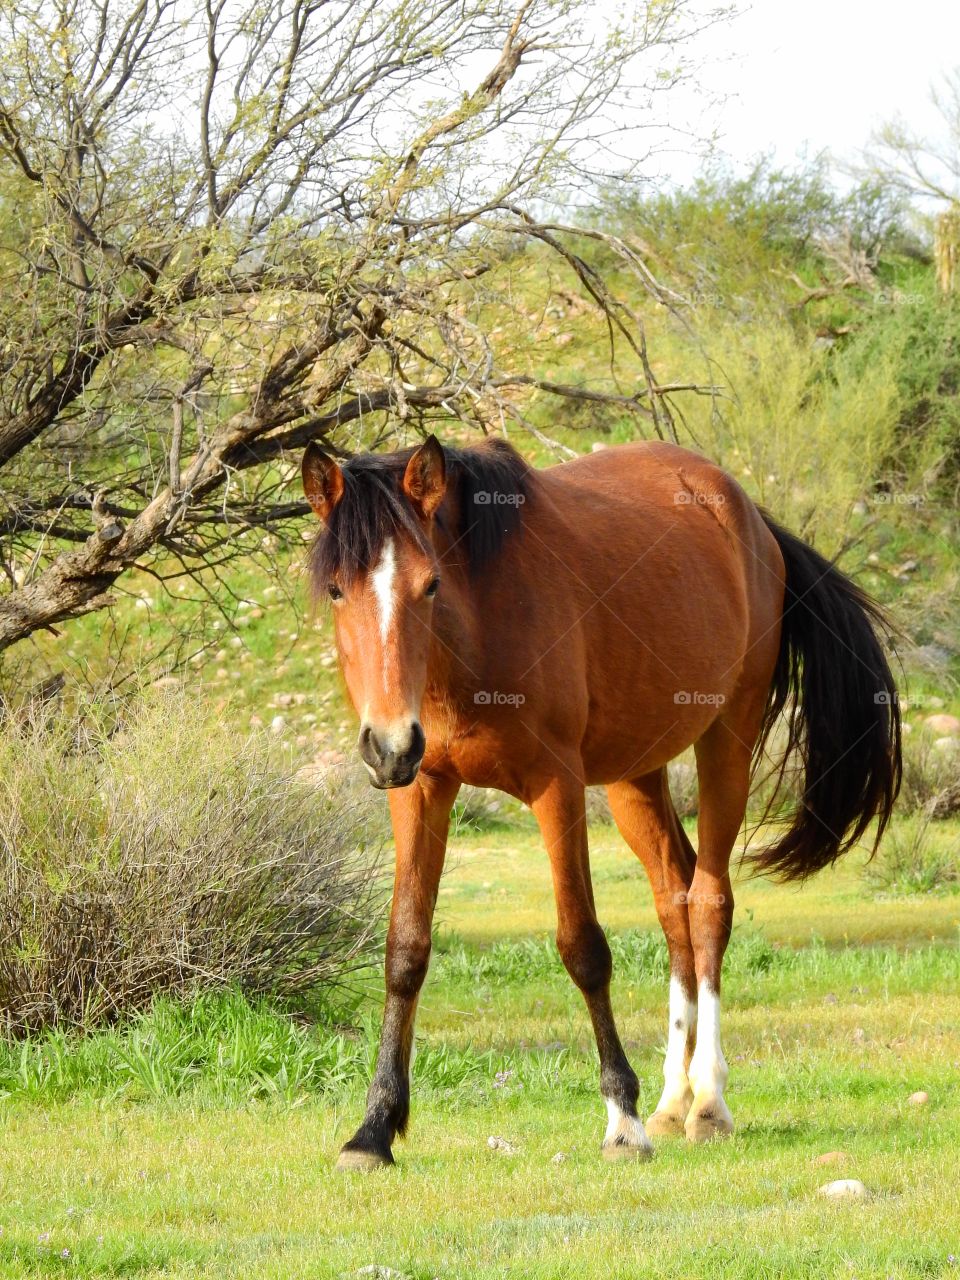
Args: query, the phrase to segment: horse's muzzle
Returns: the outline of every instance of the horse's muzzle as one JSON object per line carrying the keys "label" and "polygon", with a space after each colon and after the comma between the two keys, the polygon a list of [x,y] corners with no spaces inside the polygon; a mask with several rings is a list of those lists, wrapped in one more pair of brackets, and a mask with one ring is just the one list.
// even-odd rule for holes
{"label": "horse's muzzle", "polygon": [[413,720],[398,732],[395,726],[389,731],[378,731],[374,726],[366,724],[361,727],[358,743],[361,757],[366,765],[372,786],[381,789],[407,786],[414,780],[421,764],[425,748],[425,736],[419,721]]}

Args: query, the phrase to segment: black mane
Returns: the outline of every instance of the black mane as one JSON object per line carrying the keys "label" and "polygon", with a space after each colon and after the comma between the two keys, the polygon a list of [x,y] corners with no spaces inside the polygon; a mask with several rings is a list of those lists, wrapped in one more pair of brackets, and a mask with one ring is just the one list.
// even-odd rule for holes
{"label": "black mane", "polygon": [[[319,592],[335,577],[348,584],[377,565],[386,539],[402,531],[425,546],[423,529],[401,487],[405,468],[416,447],[385,454],[358,453],[341,465],[345,490],[311,549],[307,566],[315,589]],[[471,575],[477,575],[498,554],[506,538],[520,525],[531,467],[505,440],[494,439],[468,449],[443,447],[448,492],[436,516],[438,526],[453,537],[458,559],[464,560]],[[454,523],[451,528],[451,496]]]}

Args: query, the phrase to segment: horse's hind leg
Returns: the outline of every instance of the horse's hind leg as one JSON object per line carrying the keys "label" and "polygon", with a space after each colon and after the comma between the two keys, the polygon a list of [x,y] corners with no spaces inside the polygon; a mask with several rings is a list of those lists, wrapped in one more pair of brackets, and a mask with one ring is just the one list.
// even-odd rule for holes
{"label": "horse's hind leg", "polygon": [[688,1072],[694,1096],[685,1126],[688,1139],[701,1142],[733,1132],[733,1120],[723,1096],[729,1071],[720,1044],[720,1010],[721,968],[733,921],[733,897],[729,869],[730,857],[743,820],[749,792],[751,752],[759,727],[762,703],[757,703],[750,713],[718,719],[696,745],[700,800],[696,867],[688,895],[688,916],[696,969],[698,1014],[696,1045]]}
{"label": "horse's hind leg", "polygon": [[613,1017],[609,991],[612,968],[611,952],[596,916],[590,877],[583,787],[571,769],[570,779],[552,778],[532,803],[550,858],[557,910],[557,946],[566,969],[585,998],[595,1033],[600,1061],[600,1083],[608,1114],[608,1124],[602,1146],[605,1157],[648,1156],[652,1149],[637,1111],[639,1083],[625,1055]]}
{"label": "horse's hind leg", "polygon": [[655,1111],[646,1122],[648,1136],[683,1136],[685,1122],[693,1097],[687,1071],[695,1032],[697,994],[694,955],[689,929],[687,898],[695,866],[695,854],[677,817],[668,790],[665,769],[644,777],[614,784],[607,788],[611,811],[622,836],[645,867],[653,891],[655,907],[667,941],[670,963],[669,1021],[667,1048],[664,1063],[664,1089]]}

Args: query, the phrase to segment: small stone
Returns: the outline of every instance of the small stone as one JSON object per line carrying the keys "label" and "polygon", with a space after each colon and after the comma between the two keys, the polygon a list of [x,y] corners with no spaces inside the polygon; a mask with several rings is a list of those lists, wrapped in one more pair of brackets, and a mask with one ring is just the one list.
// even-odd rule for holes
{"label": "small stone", "polygon": [[823,1004],[834,1005],[839,1003],[837,995],[833,993],[829,993],[823,997]]}
{"label": "small stone", "polygon": [[270,732],[277,736],[282,734],[286,726],[286,719],[282,716],[278,715],[273,717],[270,723]]}
{"label": "small stone", "polygon": [[863,1182],[857,1179],[839,1179],[823,1185],[818,1190],[817,1194],[826,1198],[837,1199],[865,1199],[869,1197],[869,1193]]}
{"label": "small stone", "polygon": [[490,1136],[487,1140],[487,1145],[491,1150],[498,1151],[506,1155],[512,1155],[516,1154],[518,1149],[514,1144],[503,1138],[498,1136]]}
{"label": "small stone", "polygon": [[929,1094],[925,1091],[921,1090],[915,1092],[910,1095],[907,1101],[911,1105],[919,1107],[926,1105],[929,1100]]}
{"label": "small stone", "polygon": [[843,1164],[847,1163],[850,1157],[847,1153],[841,1150],[837,1150],[824,1153],[814,1159],[814,1166],[825,1166]]}
{"label": "small stone", "polygon": [[566,1153],[562,1152],[557,1152],[551,1159],[551,1163],[556,1164],[560,1164],[566,1161],[567,1157]]}

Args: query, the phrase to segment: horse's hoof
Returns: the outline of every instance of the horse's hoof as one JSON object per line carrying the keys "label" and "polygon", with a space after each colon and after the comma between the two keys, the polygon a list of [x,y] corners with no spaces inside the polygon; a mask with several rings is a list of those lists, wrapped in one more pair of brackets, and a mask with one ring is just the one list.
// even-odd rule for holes
{"label": "horse's hoof", "polygon": [[606,1142],[601,1146],[601,1156],[608,1161],[645,1161],[651,1159],[653,1155],[653,1147],[648,1143],[644,1145],[630,1145],[622,1143]]}
{"label": "horse's hoof", "polygon": [[340,1153],[335,1168],[337,1172],[368,1172],[373,1170],[392,1166],[394,1162],[392,1156],[366,1150],[345,1148]]}
{"label": "horse's hoof", "polygon": [[684,1117],[664,1111],[657,1111],[650,1116],[645,1123],[645,1127],[648,1137],[655,1138],[683,1138],[685,1131],[685,1122]]}
{"label": "horse's hoof", "polygon": [[688,1117],[685,1126],[686,1141],[697,1143],[703,1143],[730,1137],[734,1131],[733,1120],[726,1108],[707,1108]]}

